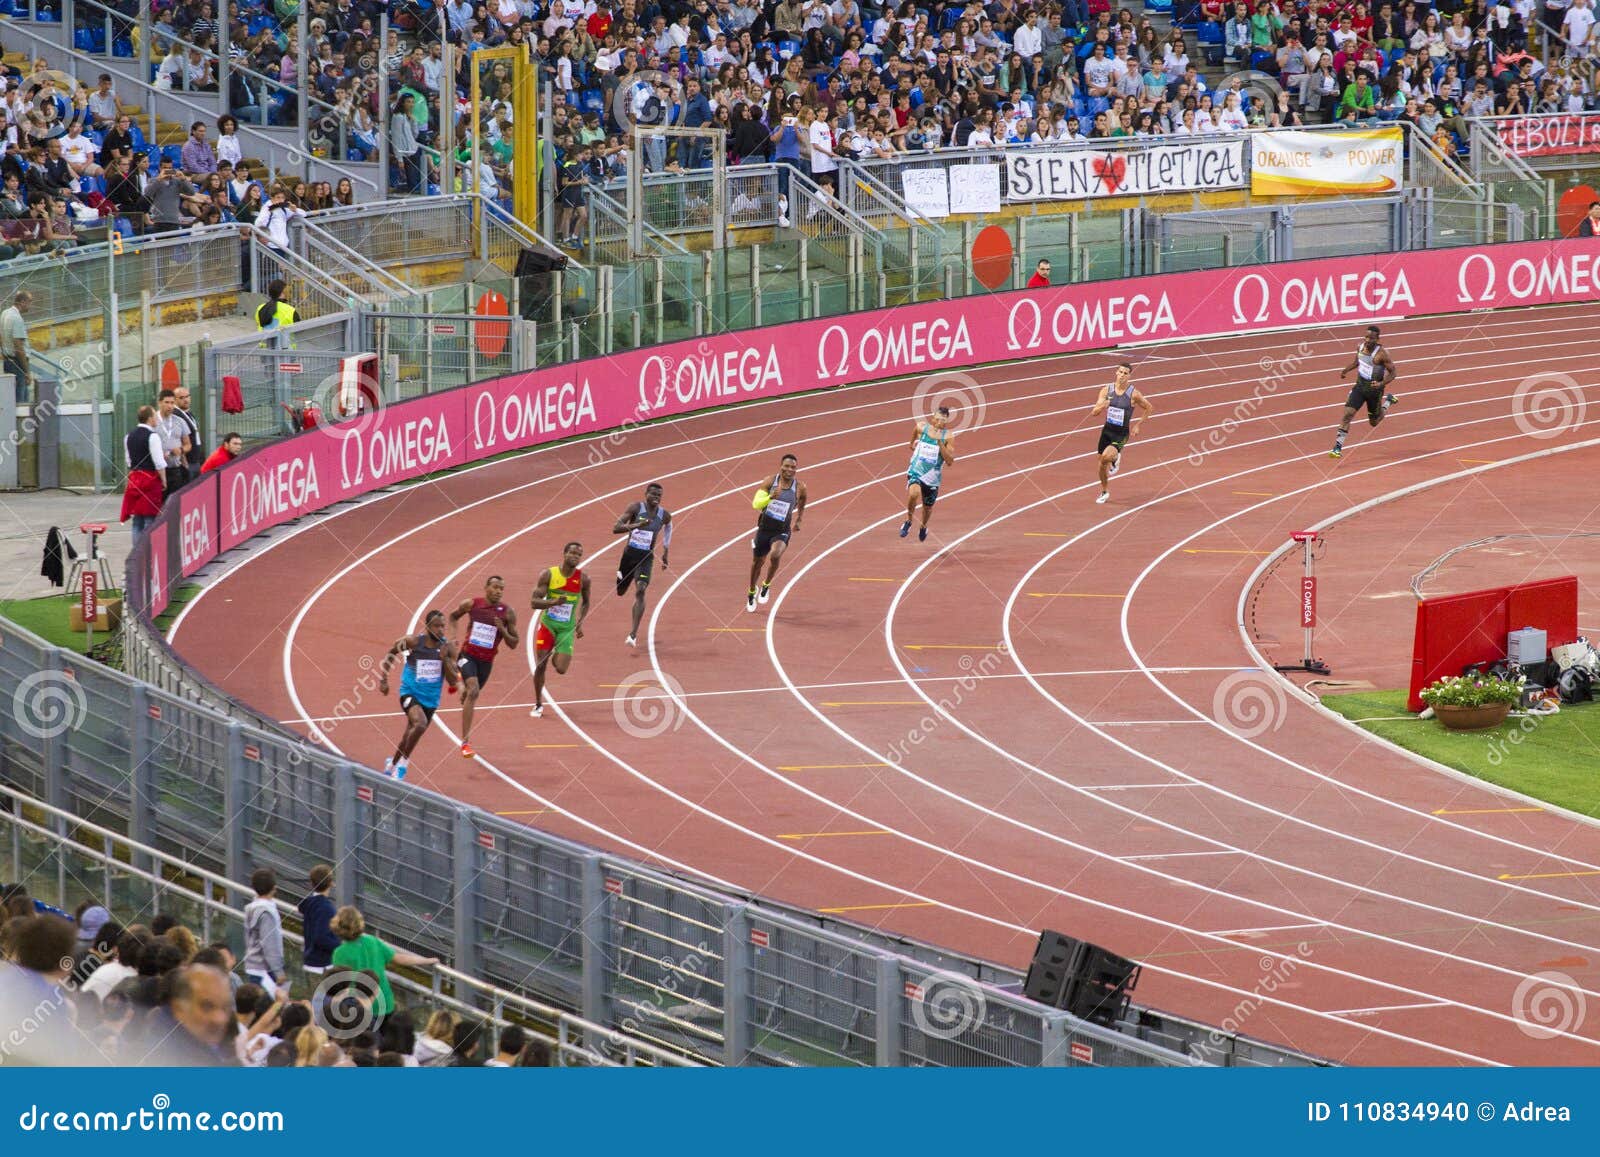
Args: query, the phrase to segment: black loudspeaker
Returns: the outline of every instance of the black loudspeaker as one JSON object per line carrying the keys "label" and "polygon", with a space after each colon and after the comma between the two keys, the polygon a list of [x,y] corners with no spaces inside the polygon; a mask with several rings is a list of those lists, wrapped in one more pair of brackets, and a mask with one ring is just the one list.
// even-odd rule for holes
{"label": "black loudspeaker", "polygon": [[1064,1010],[1081,1019],[1107,1027],[1115,1025],[1125,1014],[1139,975],[1139,966],[1101,947],[1046,929],[1041,935],[1024,984],[1024,994],[1027,998]]}
{"label": "black loudspeaker", "polygon": [[1087,945],[1083,942],[1055,931],[1045,930],[1041,935],[1024,984],[1024,995],[1029,999],[1054,1007],[1064,1007],[1074,979],[1079,971]]}
{"label": "black loudspeaker", "polygon": [[523,249],[519,254],[516,262],[515,275],[519,277],[527,277],[536,276],[567,268],[570,259],[564,254],[534,249]]}

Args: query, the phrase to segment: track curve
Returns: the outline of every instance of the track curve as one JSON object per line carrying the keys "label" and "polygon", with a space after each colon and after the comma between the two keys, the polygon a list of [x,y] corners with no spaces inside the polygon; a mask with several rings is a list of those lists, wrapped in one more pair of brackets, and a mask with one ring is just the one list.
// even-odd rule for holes
{"label": "track curve", "polygon": [[[356,757],[380,762],[397,730],[392,702],[360,702],[355,656],[376,654],[429,608],[473,593],[490,570],[508,574],[516,601],[569,537],[588,538],[591,573],[606,580],[611,519],[648,481],[661,480],[678,524],[672,570],[658,566],[642,648],[625,650],[626,607],[596,580],[597,605],[570,676],[550,679],[556,711],[529,721],[529,654],[504,653],[481,703],[471,762],[444,745],[456,717],[445,710],[412,765],[418,783],[542,827],[1020,966],[1040,926],[1060,927],[1143,962],[1142,1000],[1354,1063],[1596,1063],[1600,1029],[1577,1016],[1552,1032],[1528,1024],[1529,1001],[1547,989],[1578,1005],[1600,998],[1600,890],[1600,830],[1565,815],[1505,813],[1503,795],[1434,773],[1334,720],[1255,667],[1236,626],[1240,593],[1260,559],[1288,534],[1378,495],[1406,495],[1448,476],[1494,471],[1507,508],[1574,463],[1600,461],[1600,410],[1581,405],[1594,388],[1584,330],[1600,310],[1578,307],[1392,324],[1384,338],[1402,365],[1402,405],[1370,440],[1359,427],[1342,462],[1325,458],[1342,393],[1328,384],[1357,337],[1351,333],[1261,334],[1139,351],[1137,379],[1159,406],[1114,483],[1112,503],[1096,507],[1087,412],[1110,358],[1078,354],[971,373],[983,424],[963,433],[926,544],[897,538],[905,440],[918,381],[904,379],[710,413],[489,464],[395,492],[286,535],[212,583],[174,626],[175,645],[222,687]],[[750,491],[786,450],[800,454],[812,504],[764,614],[743,614]],[[1536,430],[1512,402],[1536,375],[1565,374],[1581,390],[1572,422]],[[1335,543],[1343,564],[1387,589],[1413,560],[1394,542],[1345,533]],[[1349,633],[1332,659],[1382,664],[1410,642]],[[1404,546],[1436,556],[1439,536],[1424,523]],[[1330,616],[1358,599],[1323,585]]]}

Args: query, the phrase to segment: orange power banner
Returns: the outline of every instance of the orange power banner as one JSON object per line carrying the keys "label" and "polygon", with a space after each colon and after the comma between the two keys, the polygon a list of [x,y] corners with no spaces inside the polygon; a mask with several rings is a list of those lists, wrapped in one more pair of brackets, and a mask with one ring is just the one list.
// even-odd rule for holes
{"label": "orange power banner", "polygon": [[1394,128],[1321,132],[1289,131],[1259,131],[1252,136],[1251,193],[1258,196],[1324,194],[1380,193],[1399,190],[1404,176],[1403,130]]}

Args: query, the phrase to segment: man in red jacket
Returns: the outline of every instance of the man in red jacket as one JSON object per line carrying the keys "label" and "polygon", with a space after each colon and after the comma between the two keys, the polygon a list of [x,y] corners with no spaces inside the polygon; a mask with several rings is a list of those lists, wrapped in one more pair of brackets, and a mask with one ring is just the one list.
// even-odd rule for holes
{"label": "man in red jacket", "polygon": [[226,434],[218,448],[205,461],[201,468],[203,474],[222,467],[239,456],[242,451],[242,436],[235,432]]}
{"label": "man in red jacket", "polygon": [[1051,284],[1050,276],[1051,266],[1049,259],[1041,259],[1037,264],[1035,273],[1026,284],[1028,289],[1048,288]]}
{"label": "man in red jacket", "polygon": [[155,407],[145,405],[138,410],[138,425],[125,437],[125,461],[128,468],[127,481],[119,521],[126,522],[132,519],[132,535],[137,545],[161,510],[164,494],[165,461],[160,434],[156,430],[157,417]]}

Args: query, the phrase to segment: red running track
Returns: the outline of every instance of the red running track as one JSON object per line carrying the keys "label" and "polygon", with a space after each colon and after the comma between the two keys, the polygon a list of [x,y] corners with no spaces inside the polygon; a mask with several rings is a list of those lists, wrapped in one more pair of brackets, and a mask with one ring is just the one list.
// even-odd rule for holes
{"label": "red running track", "polygon": [[[1600,1002],[1600,829],[1428,768],[1332,717],[1259,668],[1238,626],[1241,595],[1264,556],[1295,530],[1384,495],[1427,509],[1405,492],[1466,470],[1480,473],[1422,493],[1455,495],[1490,471],[1500,502],[1484,506],[1485,527],[1510,527],[1523,500],[1597,464],[1600,428],[1587,330],[1600,309],[1584,307],[1391,324],[1384,338],[1401,367],[1401,405],[1375,435],[1358,425],[1341,462],[1326,458],[1358,330],[1254,335],[1138,351],[1137,381],[1158,406],[1114,482],[1112,502],[1096,506],[1089,408],[1111,358],[1079,355],[990,368],[942,385],[967,392],[960,437],[926,544],[897,537],[915,382],[900,380],[692,416],[599,441],[558,446],[402,489],[276,538],[207,588],[173,629],[178,649],[226,690],[376,766],[390,750],[401,724],[392,702],[361,691],[365,665],[431,608],[477,594],[487,573],[505,573],[517,606],[569,538],[585,540],[597,603],[570,675],[550,678],[555,708],[532,721],[529,651],[503,653],[474,724],[475,762],[456,754],[458,716],[445,709],[411,765],[414,782],[568,836],[1021,967],[1041,927],[1063,928],[1144,963],[1140,1000],[1351,1063],[1599,1063]],[[1463,539],[1422,514],[1401,534],[1360,534],[1365,515],[1333,528],[1323,610],[1337,620]],[[610,591],[614,518],[652,479],[663,482],[677,528],[670,570],[658,566],[641,647],[625,649],[628,604]],[[744,614],[752,492],[788,450],[799,454],[811,504],[768,606]],[[1399,599],[1380,630],[1339,629],[1323,651],[1338,672],[1383,668],[1411,646]],[[1528,378],[1569,398],[1548,430],[1526,411]],[[1298,643],[1282,607],[1284,650]]]}

